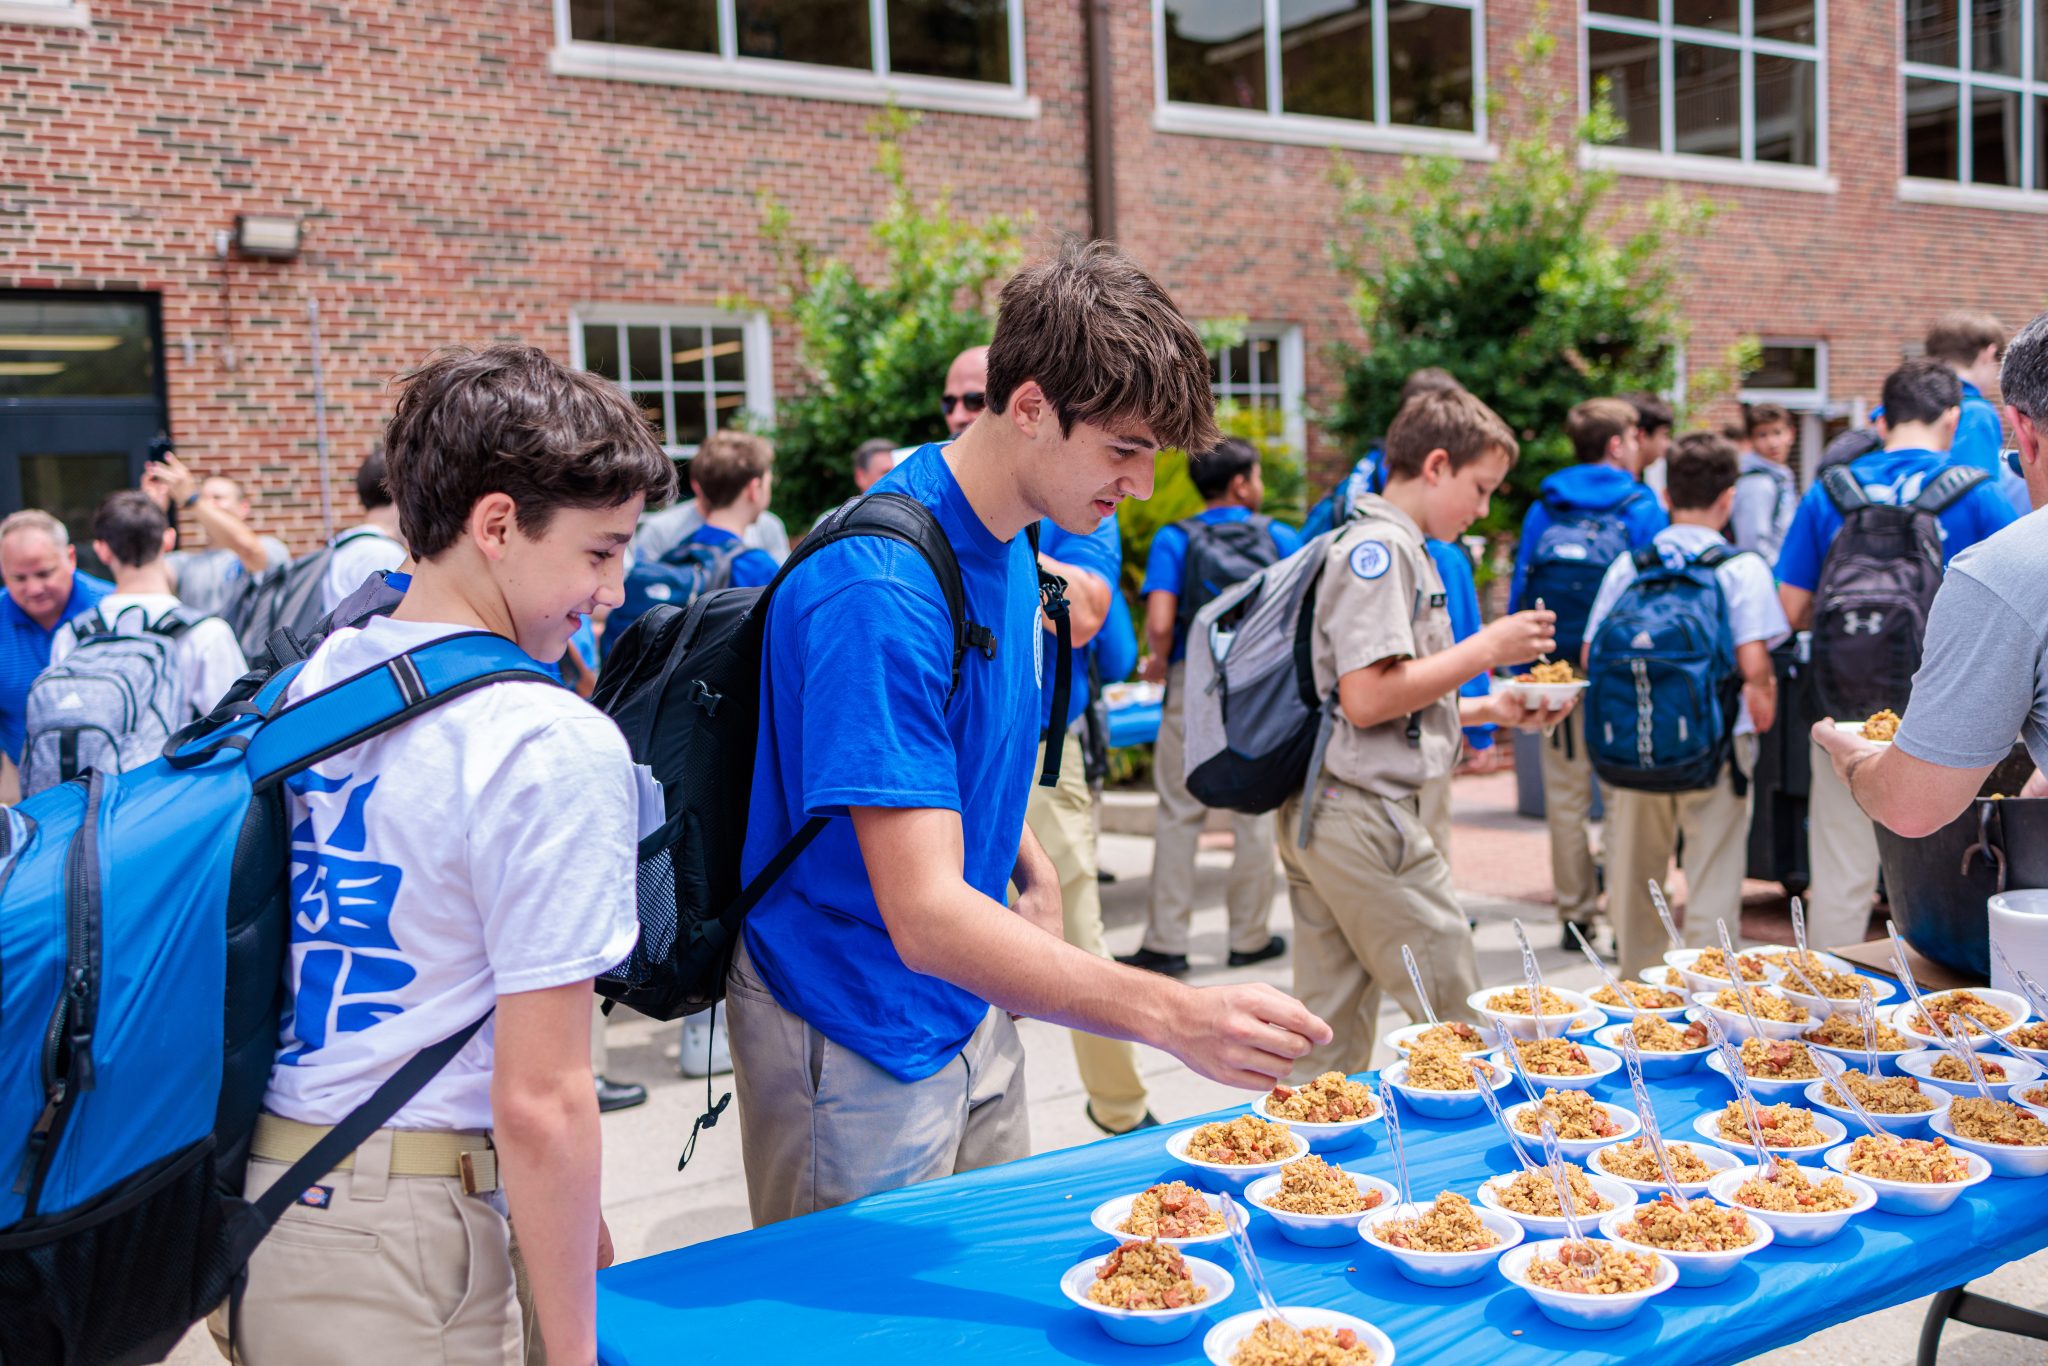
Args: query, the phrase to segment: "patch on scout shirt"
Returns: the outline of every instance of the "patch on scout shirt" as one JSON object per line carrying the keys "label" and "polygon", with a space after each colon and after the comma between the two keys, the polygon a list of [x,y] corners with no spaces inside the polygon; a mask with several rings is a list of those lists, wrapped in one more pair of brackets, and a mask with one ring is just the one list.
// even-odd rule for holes
{"label": "patch on scout shirt", "polygon": [[1383,543],[1369,540],[1362,542],[1354,548],[1349,557],[1350,569],[1360,578],[1369,580],[1381,577],[1391,566],[1391,553]]}

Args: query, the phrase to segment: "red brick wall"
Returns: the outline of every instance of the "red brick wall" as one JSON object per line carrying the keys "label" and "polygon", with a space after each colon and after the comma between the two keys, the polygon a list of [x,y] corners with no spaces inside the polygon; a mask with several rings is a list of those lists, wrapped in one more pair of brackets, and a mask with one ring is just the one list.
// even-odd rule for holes
{"label": "red brick wall", "polygon": [[[872,106],[548,74],[553,14],[548,0],[336,5],[289,0],[234,6],[188,0],[93,0],[91,31],[0,25],[0,285],[160,290],[174,435],[195,466],[237,474],[252,484],[263,524],[303,547],[318,531],[306,300],[321,303],[337,502],[348,515],[348,474],[379,428],[390,378],[437,345],[514,337],[567,353],[569,314],[579,302],[711,306],[724,296],[772,296],[772,262],[758,234],[760,190],[788,204],[806,238],[862,257],[881,184],[870,172]],[[1833,397],[1867,396],[1932,315],[1952,306],[1989,307],[2016,325],[2042,303],[2018,264],[2038,255],[2048,220],[2033,214],[1901,204],[1895,9],[1836,1],[1829,6],[1832,195],[1697,184],[1686,188],[1723,206],[1708,236],[1685,248],[1694,364],[1709,364],[1744,331],[1812,336],[1831,343]],[[1122,238],[1195,315],[1240,315],[1303,326],[1311,406],[1334,396],[1325,345],[1358,334],[1324,250],[1336,203],[1326,149],[1154,132],[1151,9],[1135,1],[1112,7],[1117,209]],[[967,210],[1030,216],[1038,234],[1087,227],[1085,64],[1080,0],[1025,0],[1028,86],[1044,107],[1037,121],[928,112],[905,140],[905,165],[922,191],[950,187]],[[240,212],[284,212],[304,219],[306,252],[292,264],[218,260],[212,240]],[[1488,16],[1489,67],[1496,86],[1536,0],[1492,0]],[[1577,85],[1574,5],[1554,5],[1560,48],[1548,78]],[[777,332],[775,382],[785,392],[795,375],[789,335]],[[1355,153],[1354,165],[1384,173],[1396,158]],[[1661,186],[1630,180],[1623,195],[1640,201]],[[1325,472],[1341,455],[1311,442]]]}

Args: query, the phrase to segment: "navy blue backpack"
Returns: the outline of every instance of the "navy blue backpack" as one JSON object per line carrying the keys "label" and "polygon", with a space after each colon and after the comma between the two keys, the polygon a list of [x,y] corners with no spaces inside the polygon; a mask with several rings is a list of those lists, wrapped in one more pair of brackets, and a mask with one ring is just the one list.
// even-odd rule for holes
{"label": "navy blue backpack", "polygon": [[1747,778],[1731,760],[1741,685],[1725,596],[1714,570],[1745,551],[1713,546],[1674,569],[1651,546],[1635,553],[1636,577],[1601,623],[1588,653],[1584,727],[1593,766],[1601,782],[1627,789],[1658,792],[1702,790],[1715,785],[1726,763],[1737,795],[1747,792]]}
{"label": "navy blue backpack", "polygon": [[291,1201],[384,1123],[474,1035],[482,1020],[415,1056],[257,1201],[240,1198],[247,1151],[278,1043],[289,935],[291,850],[283,779],[455,697],[499,680],[552,681],[511,641],[482,632],[442,638],[285,707],[285,690],[304,662],[280,670],[254,696],[174,735],[164,758],[122,774],[89,772],[0,813],[0,1276],[0,1362],[87,1364],[161,1360],[189,1325],[237,1290],[245,1260]]}
{"label": "navy blue backpack", "polygon": [[749,548],[737,541],[721,544],[685,541],[658,559],[637,559],[625,576],[623,602],[606,620],[606,639],[618,640],[626,627],[656,606],[672,606],[685,610],[706,594],[730,586],[733,562]]}
{"label": "navy blue backpack", "polygon": [[1637,497],[1651,497],[1647,489],[1637,488],[1606,509],[1589,509],[1546,495],[1543,501],[1551,519],[1532,548],[1520,605],[1532,608],[1539,599],[1555,616],[1556,655],[1576,660],[1585,639],[1586,628],[1602,578],[1613,561],[1631,552],[1624,512]]}

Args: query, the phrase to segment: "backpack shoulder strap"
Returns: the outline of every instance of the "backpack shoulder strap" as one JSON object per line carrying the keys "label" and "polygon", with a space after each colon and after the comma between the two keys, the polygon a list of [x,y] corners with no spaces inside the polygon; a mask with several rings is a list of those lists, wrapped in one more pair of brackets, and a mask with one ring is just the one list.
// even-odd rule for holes
{"label": "backpack shoulder strap", "polygon": [[175,640],[195,626],[208,619],[208,615],[195,612],[179,604],[165,612],[155,621],[149,624],[147,628],[150,633]]}
{"label": "backpack shoulder strap", "polygon": [[1754,554],[1754,551],[1734,547],[1724,543],[1710,546],[1693,558],[1693,562],[1710,570],[1717,569],[1743,555]]}
{"label": "backpack shoulder strap", "polygon": [[1046,570],[1040,558],[1040,523],[1027,524],[1026,533],[1038,581],[1041,610],[1054,627],[1056,638],[1053,685],[1049,714],[1052,722],[1045,737],[1039,786],[1056,787],[1062,763],[1064,720],[1071,706],[1072,646],[1069,605],[1065,597],[1066,580]]}
{"label": "backpack shoulder strap", "polygon": [[1856,478],[1845,465],[1831,465],[1821,474],[1821,484],[1827,496],[1844,516],[1872,505],[1871,501]]}
{"label": "backpack shoulder strap", "polygon": [[1949,467],[1924,485],[1911,504],[1914,509],[1938,515],[1953,505],[1975,487],[1989,479],[1989,473],[1980,467],[1959,465]]}
{"label": "backpack shoulder strap", "polygon": [[1632,552],[1631,559],[1639,576],[1662,569],[1665,565],[1657,546],[1649,545]]}

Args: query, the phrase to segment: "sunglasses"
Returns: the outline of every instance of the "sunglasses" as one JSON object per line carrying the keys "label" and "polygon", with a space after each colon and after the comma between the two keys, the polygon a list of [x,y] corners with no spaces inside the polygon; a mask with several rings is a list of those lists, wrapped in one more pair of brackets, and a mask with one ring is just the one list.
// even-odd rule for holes
{"label": "sunglasses", "polygon": [[2001,453],[2005,465],[2015,477],[2024,478],[2020,457],[2020,452],[2016,449],[2006,449]]}
{"label": "sunglasses", "polygon": [[955,407],[964,405],[965,410],[971,414],[977,414],[984,410],[985,402],[985,394],[981,391],[971,391],[958,395],[943,395],[941,401],[942,415],[950,416],[954,411]]}

